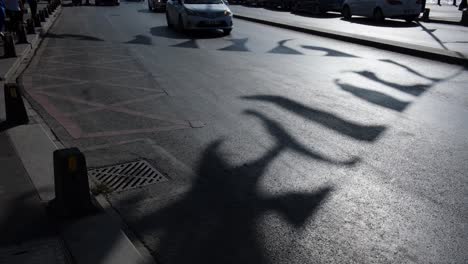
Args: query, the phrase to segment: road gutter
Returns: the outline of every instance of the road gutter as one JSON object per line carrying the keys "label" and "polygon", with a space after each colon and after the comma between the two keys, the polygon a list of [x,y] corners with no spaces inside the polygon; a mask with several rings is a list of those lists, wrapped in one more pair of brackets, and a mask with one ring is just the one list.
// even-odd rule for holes
{"label": "road gutter", "polygon": [[283,22],[278,22],[245,15],[234,14],[235,18],[262,24],[300,32],[319,36],[357,44],[390,51],[427,59],[458,65],[468,66],[468,54],[417,45],[365,36],[320,28],[316,27],[303,25],[299,26]]}

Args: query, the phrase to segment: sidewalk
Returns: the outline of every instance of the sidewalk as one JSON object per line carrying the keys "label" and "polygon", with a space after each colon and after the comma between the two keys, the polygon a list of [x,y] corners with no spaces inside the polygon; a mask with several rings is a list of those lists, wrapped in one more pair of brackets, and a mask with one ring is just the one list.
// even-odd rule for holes
{"label": "sidewalk", "polygon": [[[11,264],[21,263],[36,264],[47,263],[54,264],[71,263],[69,255],[53,221],[47,216],[44,205],[40,198],[25,169],[16,149],[13,144],[8,131],[2,125],[5,119],[5,105],[3,87],[5,77],[10,78],[33,46],[38,44],[39,35],[39,28],[36,28],[36,35],[28,35],[29,44],[20,44],[16,45],[17,58],[3,58],[3,47],[0,47],[0,75],[2,79],[0,83],[1,88],[0,97],[0,235],[0,263]],[[35,124],[37,121],[33,113],[29,111],[30,124]],[[46,3],[40,2],[37,7],[41,9],[45,7]],[[24,17],[29,19],[29,13]]]}
{"label": "sidewalk", "polygon": [[430,13],[429,18],[431,22],[440,23],[445,23],[447,22],[456,24],[460,22],[462,17],[462,12],[458,10],[458,7],[454,6],[450,4],[450,5],[445,4],[440,6],[436,4],[429,4],[425,7],[430,9]]}
{"label": "sidewalk", "polygon": [[[32,45],[17,45],[17,58],[0,59],[0,76],[2,76],[0,98],[0,264],[37,264],[48,263],[99,264],[153,264],[153,258],[140,242],[132,235],[133,241],[129,239],[130,231],[125,232],[120,218],[100,194],[95,197],[96,212],[79,218],[67,219],[55,219],[46,214],[45,205],[55,197],[54,187],[53,152],[64,147],[53,134],[42,119],[23,97],[29,120],[27,124],[6,129],[3,122],[5,118],[5,104],[3,88],[4,82],[13,82],[30,63],[34,63],[43,48],[47,43],[47,37],[39,48],[42,38],[38,34],[29,36]],[[64,17],[54,14],[53,18],[43,24],[42,34],[47,33],[56,19],[60,21]],[[38,8],[43,8],[46,4],[41,2]]]}
{"label": "sidewalk", "polygon": [[[468,57],[468,27],[449,25],[444,24],[415,22],[411,24],[398,20],[388,20],[384,24],[380,25],[375,24],[371,19],[356,17],[349,21],[343,20],[340,14],[334,13],[329,13],[323,16],[312,16],[305,14],[294,14],[284,11],[261,8],[257,8],[233,5],[231,8],[236,18],[241,18],[266,24],[280,26],[291,29],[304,32],[324,32],[324,34],[316,34],[329,37],[337,36],[336,38],[347,41],[354,39],[359,39],[360,43],[356,41],[355,43],[367,45],[371,42],[384,45],[375,45],[377,48],[386,48],[382,46],[394,46],[400,49],[411,49],[417,51],[422,51],[428,54],[425,58],[430,58],[429,54],[433,53],[437,56],[452,56],[456,59],[466,60]],[[411,55],[411,52],[402,52]]]}

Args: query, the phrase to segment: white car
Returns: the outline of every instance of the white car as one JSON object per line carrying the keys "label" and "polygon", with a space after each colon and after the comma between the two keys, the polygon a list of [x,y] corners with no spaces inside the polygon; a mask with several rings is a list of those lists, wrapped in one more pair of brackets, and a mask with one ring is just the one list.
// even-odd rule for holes
{"label": "white car", "polygon": [[394,18],[403,19],[410,23],[418,17],[421,11],[422,0],[346,0],[343,2],[342,13],[345,19],[348,20],[354,15],[374,18],[378,22],[383,22],[387,18]]}
{"label": "white car", "polygon": [[168,27],[176,27],[179,31],[202,29],[222,29],[226,35],[230,34],[233,28],[232,13],[226,2],[223,0],[168,0],[166,7],[166,18]]}

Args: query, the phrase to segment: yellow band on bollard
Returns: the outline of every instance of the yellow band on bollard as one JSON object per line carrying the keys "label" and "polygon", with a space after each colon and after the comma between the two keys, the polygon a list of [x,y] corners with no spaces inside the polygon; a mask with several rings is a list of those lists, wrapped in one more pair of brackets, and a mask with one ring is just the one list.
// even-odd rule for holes
{"label": "yellow band on bollard", "polygon": [[70,156],[68,159],[68,170],[71,172],[73,172],[77,170],[77,160],[75,156]]}
{"label": "yellow band on bollard", "polygon": [[17,95],[16,88],[15,87],[11,87],[10,90],[10,94],[12,98],[17,98],[18,96]]}

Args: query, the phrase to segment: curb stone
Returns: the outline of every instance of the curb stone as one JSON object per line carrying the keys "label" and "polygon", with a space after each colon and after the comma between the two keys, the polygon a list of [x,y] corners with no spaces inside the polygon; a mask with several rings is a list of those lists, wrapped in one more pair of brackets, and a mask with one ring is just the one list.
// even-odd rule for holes
{"label": "curb stone", "polygon": [[[123,228],[123,221],[102,195],[92,198],[102,209],[103,213],[65,224],[61,228],[61,236],[65,243],[68,251],[71,255],[75,263],[80,264],[97,263],[95,256],[100,254],[98,240],[105,240],[107,236],[100,236],[100,231],[105,231],[114,237],[113,244],[105,246],[112,246],[104,253],[108,254],[104,259],[100,259],[98,263],[120,264],[155,264],[154,260],[149,252],[130,230]],[[26,125],[11,129],[6,132],[18,154],[41,199],[45,202],[53,198],[53,174],[51,162],[53,150],[65,147],[55,136],[53,132],[39,115],[31,106],[27,98],[23,96],[28,115],[32,116],[35,122]],[[62,14],[62,7],[58,6],[55,12],[49,16],[49,20],[39,29],[39,33],[35,35],[30,44],[17,59],[5,75],[5,82],[17,82],[21,86],[23,81],[20,77],[30,64],[44,41],[44,37]],[[31,144],[41,146],[31,153],[24,147]],[[24,162],[33,160],[35,164],[29,165]],[[48,175],[38,175],[34,172],[42,172]],[[36,160],[38,154],[43,159]]]}

